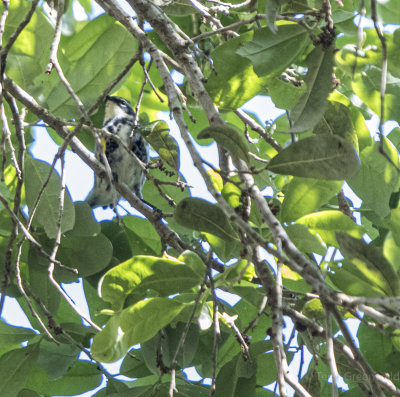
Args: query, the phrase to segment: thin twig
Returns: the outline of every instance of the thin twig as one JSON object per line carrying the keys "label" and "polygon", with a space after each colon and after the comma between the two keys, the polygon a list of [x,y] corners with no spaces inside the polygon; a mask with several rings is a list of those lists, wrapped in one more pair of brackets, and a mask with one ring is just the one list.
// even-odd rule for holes
{"label": "thin twig", "polygon": [[175,381],[175,368],[177,363],[177,359],[181,349],[183,346],[188,332],[193,319],[197,310],[198,305],[201,297],[204,291],[204,287],[208,278],[208,274],[206,273],[203,281],[196,296],[191,314],[187,322],[186,323],[177,347],[176,349],[170,365],[171,373],[171,380],[169,390],[169,397],[173,397],[174,391],[177,391]]}
{"label": "thin twig", "polygon": [[337,383],[339,375],[336,363],[334,348],[332,331],[331,316],[330,309],[329,305],[327,305],[322,301],[325,311],[326,332],[327,352],[328,362],[332,377],[332,397],[338,397],[338,390]]}

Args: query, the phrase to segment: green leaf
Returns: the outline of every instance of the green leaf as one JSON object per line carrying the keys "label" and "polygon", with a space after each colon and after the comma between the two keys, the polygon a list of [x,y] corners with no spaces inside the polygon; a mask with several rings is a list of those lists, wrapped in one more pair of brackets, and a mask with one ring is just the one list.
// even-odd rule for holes
{"label": "green leaf", "polygon": [[37,334],[33,330],[26,328],[12,326],[7,324],[0,320],[0,356],[6,352],[15,348],[20,347],[20,344],[33,338]]}
{"label": "green leaf", "polygon": [[282,267],[282,271],[283,285],[287,288],[294,292],[306,293],[311,292],[311,286],[305,282],[302,276],[295,272],[285,265]]}
{"label": "green leaf", "polygon": [[325,204],[334,196],[339,192],[343,183],[340,181],[326,181],[318,179],[294,177],[289,183],[286,188],[285,197],[281,209],[281,219],[286,222],[293,221],[302,216],[312,212],[318,209]]}
{"label": "green leaf", "polygon": [[120,370],[121,375],[124,375],[131,378],[140,378],[148,376],[152,374],[152,373],[147,366],[144,360],[143,361],[143,356],[142,349],[140,349],[135,351],[131,351],[132,355],[127,355],[123,361],[121,365]]}
{"label": "green leaf", "polygon": [[278,31],[278,27],[276,25],[276,18],[278,14],[279,14],[281,10],[281,6],[284,2],[286,0],[271,0],[267,1],[265,13],[266,13],[266,19],[268,26],[275,35]]}
{"label": "green leaf", "polygon": [[229,126],[212,126],[214,127],[209,127],[201,131],[198,135],[197,139],[207,139],[212,138],[220,145],[228,150],[232,155],[237,157],[247,162],[249,161],[249,159],[247,143],[243,135],[236,130],[236,129]]}
{"label": "green leaf", "polygon": [[342,213],[343,212],[332,210],[327,211],[322,211],[304,216],[297,220],[296,223],[306,226],[312,234],[319,235],[326,244],[340,248],[336,238],[336,232],[344,232],[356,238],[361,238],[365,231],[363,227],[356,224],[347,216]]}
{"label": "green leaf", "polygon": [[139,217],[131,216],[124,218],[124,222],[126,233],[128,237],[131,247],[132,255],[152,255],[156,256],[159,252],[160,254],[162,248],[161,245],[160,237],[157,232],[154,228],[152,224],[147,220]]}
{"label": "green leaf", "polygon": [[327,248],[324,242],[319,235],[312,234],[305,226],[298,224],[292,224],[285,227],[285,228],[290,238],[297,248],[303,252],[308,253],[315,253],[319,255],[324,256]]}
{"label": "green leaf", "polygon": [[306,138],[292,144],[288,147],[282,150],[269,162],[268,169],[274,173],[311,178],[334,180],[343,180],[349,178],[355,174],[359,167],[359,158],[353,146],[347,142],[336,136],[326,135],[319,135]]}
{"label": "green leaf", "polygon": [[393,237],[397,245],[400,247],[400,208],[396,208],[391,210],[391,213],[389,225],[391,231],[393,235]]}
{"label": "green leaf", "polygon": [[[60,62],[65,75],[75,92],[87,107],[93,105],[100,92],[107,87],[124,68],[131,58],[137,47],[137,42],[127,30],[113,18],[104,14],[85,25],[78,33],[73,35],[69,40],[62,41],[62,50],[63,58]],[[45,94],[50,111],[65,118],[79,117],[80,113],[76,104],[59,80],[58,76],[53,72],[51,76],[52,84]]]}
{"label": "green leaf", "polygon": [[358,143],[357,134],[352,122],[350,109],[340,102],[328,101],[328,106],[323,116],[313,130],[314,134],[329,134],[338,136],[353,145],[354,148],[358,149]]}
{"label": "green leaf", "polygon": [[347,294],[355,296],[376,297],[382,297],[387,295],[376,283],[377,277],[366,272],[363,273],[362,264],[360,267],[360,261],[348,259],[344,259],[338,263],[332,261],[329,265],[330,272],[328,274],[329,278],[337,288]]}
{"label": "green leaf", "polygon": [[268,93],[270,96],[276,107],[287,110],[292,109],[304,94],[306,90],[306,85],[294,86],[291,82],[287,82],[276,76],[268,78],[267,84],[268,88]]}
{"label": "green leaf", "polygon": [[398,275],[400,274],[400,247],[397,243],[393,233],[389,232],[386,236],[383,246],[383,253],[385,257],[391,264],[396,272],[397,276]]}
{"label": "green leaf", "polygon": [[[361,165],[358,171],[348,182],[353,191],[363,200],[363,205],[371,209],[381,217],[386,217],[390,212],[389,202],[391,194],[399,189],[400,183],[399,175],[397,170],[380,152],[380,142],[375,142],[367,147],[360,153]],[[392,162],[398,166],[399,162],[399,156],[397,151],[388,139],[383,138],[382,146],[383,150]]]}
{"label": "green leaf", "polygon": [[129,347],[139,343],[142,343],[150,339],[162,328],[171,322],[183,309],[185,305],[171,299],[165,298],[148,298],[150,299],[140,301],[133,305],[125,309],[118,316],[113,316],[102,331],[95,335],[91,348],[91,351],[95,359],[102,362],[113,362],[123,357]]}
{"label": "green leaf", "polygon": [[59,378],[60,378],[66,374],[69,369],[78,358],[80,351],[77,347],[71,344],[63,344],[57,345],[53,342],[42,340],[40,344],[40,350],[37,362],[47,373],[50,381]]}
{"label": "green leaf", "polygon": [[129,242],[130,239],[128,237],[125,228],[122,227],[120,223],[113,221],[102,221],[101,224],[101,230],[104,235],[109,239],[112,245],[113,249],[113,256],[117,258],[120,263],[128,259],[132,256],[132,251]]}
{"label": "green leaf", "polygon": [[27,388],[34,390],[43,395],[54,395],[73,396],[93,389],[101,384],[101,373],[98,369],[96,364],[86,361],[75,361],[75,362],[66,374],[61,378],[54,380],[50,380],[46,372],[42,368],[38,366],[34,368],[30,375],[26,385]]}
{"label": "green leaf", "polygon": [[223,210],[216,205],[199,198],[188,197],[179,202],[175,210],[174,216],[177,222],[181,225],[191,229],[210,233],[227,241],[239,241],[237,233],[233,228]]}
{"label": "green leaf", "polygon": [[110,270],[104,275],[99,285],[99,289],[102,299],[112,304],[116,308],[121,308],[123,305],[127,296],[138,291],[144,291],[150,288],[165,296],[188,289],[195,286],[201,282],[202,278],[189,267],[182,262],[175,259],[167,259],[149,256],[136,256]]}
{"label": "green leaf", "polygon": [[265,92],[266,79],[258,77],[253,71],[253,67],[250,61],[236,54],[236,51],[245,43],[251,40],[253,36],[253,32],[246,32],[221,44],[210,54],[213,61],[213,69],[205,85],[213,101],[219,108],[224,109],[235,110],[256,95]]}
{"label": "green leaf", "polygon": [[101,230],[101,225],[97,222],[95,220],[93,216],[92,211],[89,205],[85,202],[74,202],[75,212],[75,223],[70,235],[86,237],[98,235]]}
{"label": "green leaf", "polygon": [[216,255],[224,262],[226,262],[231,259],[239,256],[242,247],[240,243],[236,241],[229,240],[221,238],[213,234],[208,233],[204,233],[208,241]]}
{"label": "green leaf", "polygon": [[341,251],[344,256],[353,259],[353,263],[357,266],[358,270],[364,275],[364,278],[371,280],[388,296],[397,296],[399,287],[399,280],[392,266],[378,249],[366,243],[362,240],[355,238],[343,233],[337,233],[337,239]]}
{"label": "green leaf", "polygon": [[[59,258],[64,265],[77,269],[79,277],[86,277],[97,273],[106,268],[109,264],[112,258],[113,252],[113,248],[109,239],[104,234],[100,233],[98,235],[90,237],[79,236],[65,236],[59,249]],[[61,269],[57,269],[57,274],[65,280],[68,280],[72,275],[67,271]]]}
{"label": "green leaf", "polygon": [[[53,171],[49,181],[41,197],[39,204],[35,213],[35,220],[43,226],[49,238],[55,238],[57,234],[58,228],[57,224],[59,215],[61,181],[57,174]],[[32,159],[30,156],[26,156],[24,167],[24,178],[26,198],[29,209],[31,211],[41,189],[49,176],[50,166],[44,162]],[[65,232],[73,228],[75,221],[75,211],[67,189],[64,198],[64,203],[63,214],[61,222],[61,231]]]}
{"label": "green leaf", "polygon": [[[22,30],[7,57],[7,65],[6,72],[8,77],[12,79],[25,90],[32,95],[40,94],[43,89],[43,84],[46,80],[45,72],[49,57],[49,50],[54,33],[54,29],[40,7],[37,7],[28,25]],[[13,0],[10,5],[9,14],[6,21],[4,43],[10,38],[10,35],[14,33],[31,7],[31,3],[21,0]]]}
{"label": "green leaf", "polygon": [[[380,89],[382,70],[376,66],[370,65],[366,71],[361,74],[356,75],[353,82],[352,87],[356,95],[374,112],[379,115],[381,111]],[[386,120],[398,120],[400,113],[400,104],[399,100],[400,94],[400,79],[391,75],[388,71],[387,75],[384,105],[384,114]]]}
{"label": "green leaf", "polygon": [[9,351],[0,358],[0,395],[11,397],[16,397],[19,391],[25,387],[25,383],[31,371],[39,352],[39,344],[35,344],[27,347]]}
{"label": "green leaf", "polygon": [[169,133],[169,127],[167,123],[163,121],[158,121],[153,124],[151,132],[146,137],[146,139],[157,152],[164,161],[174,169],[178,171],[180,166],[179,155],[179,149],[178,145],[176,141]]}
{"label": "green leaf", "polygon": [[306,30],[297,24],[283,24],[279,26],[277,34],[272,33],[269,27],[262,28],[255,31],[253,40],[242,45],[242,47],[236,51],[237,54],[250,60],[253,65],[255,73],[259,76],[269,75],[275,72],[282,71],[288,66],[301,54],[308,43]]}
{"label": "green leaf", "polygon": [[300,133],[312,129],[319,121],[324,113],[328,96],[332,89],[333,57],[333,48],[324,49],[319,45],[309,54],[306,61],[308,68],[307,74],[305,80],[307,87],[306,92],[289,114],[292,121],[292,125],[288,132],[295,133]]}

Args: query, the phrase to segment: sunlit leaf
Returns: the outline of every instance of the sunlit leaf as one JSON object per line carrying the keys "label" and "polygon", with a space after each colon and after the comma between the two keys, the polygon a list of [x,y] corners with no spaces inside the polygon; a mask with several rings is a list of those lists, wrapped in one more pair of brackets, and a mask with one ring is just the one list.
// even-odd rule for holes
{"label": "sunlit leaf", "polygon": [[353,191],[363,200],[363,204],[375,212],[382,217],[388,216],[390,211],[389,204],[390,195],[399,188],[400,182],[398,171],[392,163],[398,166],[399,162],[399,156],[397,151],[389,140],[383,139],[382,148],[389,160],[380,152],[380,144],[376,142],[366,148],[360,153],[361,165],[356,173],[348,182]]}
{"label": "sunlit leaf", "polygon": [[285,198],[282,204],[281,211],[281,219],[284,221],[292,221],[315,210],[319,209],[322,205],[326,203],[339,192],[343,183],[340,181],[329,181],[317,179],[294,177],[288,184],[285,194]]}
{"label": "sunlit leaf", "polygon": [[398,292],[399,284],[398,278],[392,266],[378,249],[360,239],[355,238],[343,233],[338,233],[337,238],[342,254],[346,257],[353,259],[353,262],[361,273],[375,282],[387,296],[396,296]]}
{"label": "sunlit leaf", "polygon": [[165,296],[193,287],[201,282],[201,278],[190,267],[186,266],[183,262],[176,259],[167,259],[149,256],[135,256],[129,260],[120,264],[107,272],[102,279],[99,286],[99,290],[103,299],[117,308],[122,306],[127,296],[132,293],[137,289],[146,290],[150,288]]}
{"label": "sunlit leaf", "polygon": [[92,353],[95,359],[104,362],[113,362],[123,357],[129,347],[138,343],[143,343],[151,338],[162,328],[168,324],[181,312],[185,305],[171,299],[165,298],[148,298],[150,299],[140,301],[133,305],[123,310],[119,315],[113,316],[102,331],[95,336],[91,348]]}
{"label": "sunlit leaf", "polygon": [[252,32],[247,32],[218,46],[211,54],[214,69],[211,73],[205,85],[214,102],[222,109],[236,109],[241,106],[247,101],[256,95],[265,92],[266,83],[266,79],[258,77],[256,73],[254,73],[252,63],[248,60],[235,53],[245,43],[251,40],[253,35]]}
{"label": "sunlit leaf", "polygon": [[338,248],[340,247],[336,239],[336,232],[344,232],[356,238],[361,238],[365,231],[363,227],[356,224],[350,218],[339,211],[331,210],[327,211],[322,211],[310,214],[302,217],[297,220],[296,223],[306,226],[312,234],[318,234],[327,245],[332,245]]}
{"label": "sunlit leaf", "polygon": [[179,170],[180,165],[179,156],[179,149],[178,145],[176,141],[169,133],[169,128],[168,124],[163,121],[159,121],[153,125],[150,134],[146,136],[146,139],[151,145],[159,154],[161,158],[175,170]]}

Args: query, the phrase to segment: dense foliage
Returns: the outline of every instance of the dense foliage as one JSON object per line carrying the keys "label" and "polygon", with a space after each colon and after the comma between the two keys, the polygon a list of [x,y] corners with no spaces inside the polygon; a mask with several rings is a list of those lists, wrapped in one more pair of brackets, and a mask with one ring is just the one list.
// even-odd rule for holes
{"label": "dense foliage", "polygon": [[[128,0],[132,10],[115,0],[96,0],[104,12],[96,15],[91,0],[3,0],[0,11],[0,114],[1,118],[0,243],[1,287],[0,314],[8,297],[14,297],[31,322],[31,329],[8,325],[6,317],[0,324],[0,396],[25,397],[78,394],[98,387],[102,378],[108,380],[95,396],[261,396],[278,395],[321,396],[400,395],[400,206],[399,129],[396,122],[400,117],[400,30],[393,24],[400,23],[398,0],[208,0]],[[98,223],[86,202],[72,202],[65,181],[66,153],[72,149],[100,177],[113,178],[92,152],[107,137],[101,128],[107,94],[123,96],[137,109],[141,133],[153,147],[151,164],[139,164],[148,174],[142,196],[160,210],[151,209],[115,179],[112,186],[137,211]],[[36,126],[44,126],[60,147],[51,165],[34,158],[29,150]],[[269,96],[283,116],[266,123],[240,107],[257,95]],[[208,191],[203,197],[192,197],[190,187],[197,184],[179,173],[191,163],[197,168]],[[89,315],[65,291],[62,286],[81,279]],[[168,111],[180,137],[177,141],[158,112]],[[109,372],[107,364],[122,359],[122,380]],[[201,381],[185,377],[184,369],[195,367]],[[221,290],[235,295],[237,304],[223,302]],[[219,160],[206,154],[217,145]],[[181,74],[183,82],[176,83],[172,76]]]}

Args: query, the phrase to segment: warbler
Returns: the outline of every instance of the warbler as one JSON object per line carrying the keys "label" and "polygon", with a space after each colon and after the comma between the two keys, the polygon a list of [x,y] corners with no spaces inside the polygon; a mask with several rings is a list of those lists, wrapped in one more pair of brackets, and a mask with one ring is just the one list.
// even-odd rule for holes
{"label": "warbler", "polygon": [[[102,128],[118,137],[120,141],[127,147],[145,164],[149,162],[149,145],[137,131],[138,127],[134,128],[135,113],[128,101],[123,98],[115,96],[107,96],[105,103],[105,112],[103,126]],[[113,179],[119,183],[126,184],[142,201],[143,200],[141,191],[145,181],[145,175],[143,170],[132,155],[115,139],[106,137],[103,149],[111,170]],[[93,208],[99,206],[104,208],[111,207],[119,200],[120,196],[115,190],[111,184],[109,178],[105,175],[102,179],[95,174],[95,181],[94,186],[87,199],[88,204]],[[96,151],[96,158],[103,162],[98,149]]]}

